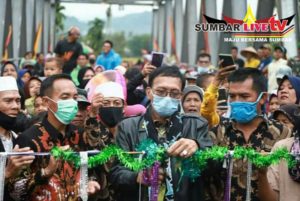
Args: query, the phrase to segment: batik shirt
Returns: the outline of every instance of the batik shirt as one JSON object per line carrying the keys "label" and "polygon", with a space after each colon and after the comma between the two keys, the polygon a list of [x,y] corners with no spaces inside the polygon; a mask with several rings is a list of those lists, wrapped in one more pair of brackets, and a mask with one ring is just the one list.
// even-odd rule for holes
{"label": "batik shirt", "polygon": [[[291,136],[291,132],[289,129],[274,121],[264,119],[259,125],[253,132],[250,136],[247,143],[242,132],[235,128],[235,123],[227,119],[223,119],[218,126],[213,128],[209,133],[212,138],[215,145],[227,147],[232,150],[237,146],[243,147],[252,148],[258,152],[264,151],[266,152],[270,152],[274,144],[278,141],[286,138]],[[233,168],[231,184],[231,201],[242,201],[246,200],[247,176],[247,159],[243,159],[237,160],[233,159]],[[221,169],[221,179],[219,176],[219,181],[224,182],[219,185],[223,187],[221,191],[216,190],[216,185],[210,185],[212,186],[210,190],[213,198],[209,200],[223,200],[223,195],[227,172],[226,168],[221,168],[222,164],[218,167]],[[251,200],[255,201],[259,200],[258,195],[258,188],[257,184],[258,178],[258,170],[253,165],[253,170],[251,180]],[[215,191],[216,192],[222,192],[221,195],[216,195]]]}
{"label": "batik shirt", "polygon": [[[114,144],[114,137],[107,127],[103,125],[99,119],[91,117],[88,117],[85,123],[85,130],[87,134],[89,137],[89,142],[93,147],[97,147],[98,151],[104,148],[109,145]],[[113,160],[111,160],[104,165],[97,167],[98,171],[95,171],[97,175],[97,179],[101,181],[101,190],[96,195],[95,194],[91,200],[104,201],[111,201],[115,200],[114,197],[114,192],[112,188],[110,183],[108,181],[108,174],[111,166],[113,162]],[[99,171],[100,168],[101,171]]]}
{"label": "batik shirt", "polygon": [[[15,179],[9,181],[11,195],[15,200],[50,201],[74,201],[80,200],[79,189],[80,183],[80,169],[75,167],[72,163],[60,160],[58,160],[58,166],[56,172],[51,177],[47,178],[42,176],[41,169],[48,166],[50,157],[40,156],[36,156],[34,162]],[[35,152],[50,152],[53,147],[59,146],[69,145],[71,149],[77,152],[91,149],[91,147],[88,143],[90,140],[86,133],[78,130],[74,125],[67,125],[64,135],[62,134],[48,122],[47,117],[45,117],[42,122],[33,126],[19,136],[16,143],[21,147],[28,147]]]}

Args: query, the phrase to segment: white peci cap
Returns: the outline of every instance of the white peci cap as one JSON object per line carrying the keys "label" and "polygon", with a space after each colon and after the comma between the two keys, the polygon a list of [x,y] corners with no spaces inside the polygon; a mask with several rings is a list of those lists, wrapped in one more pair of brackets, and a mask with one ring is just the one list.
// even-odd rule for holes
{"label": "white peci cap", "polygon": [[105,98],[111,97],[118,98],[122,98],[120,99],[125,100],[124,98],[123,89],[121,85],[119,83],[115,82],[107,82],[102,84],[98,86],[97,86],[94,93],[101,93],[104,97]]}
{"label": "white peci cap", "polygon": [[17,83],[15,78],[10,76],[3,76],[5,77],[0,77],[0,91],[2,91],[17,90],[18,92],[18,88]]}

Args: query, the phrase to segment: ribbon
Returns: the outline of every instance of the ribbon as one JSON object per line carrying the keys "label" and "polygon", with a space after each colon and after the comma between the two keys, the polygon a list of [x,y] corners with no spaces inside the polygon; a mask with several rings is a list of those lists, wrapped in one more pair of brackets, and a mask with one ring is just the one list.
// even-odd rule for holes
{"label": "ribbon", "polygon": [[153,168],[152,169],[152,173],[151,188],[150,197],[150,201],[157,201],[158,199],[159,186],[158,182],[159,172],[160,163],[156,161],[154,164]]}
{"label": "ribbon", "polygon": [[147,169],[143,170],[143,183],[144,183],[149,186],[150,186],[149,191],[149,201],[157,201],[158,199],[158,193],[159,189],[158,184],[159,168],[160,166],[159,162],[156,161],[151,169],[150,175],[149,172]]}
{"label": "ribbon", "polygon": [[88,153],[86,152],[80,152],[80,163],[81,161],[80,170],[80,196],[82,200],[83,201],[87,201],[88,199],[88,195],[87,191],[88,185]]}
{"label": "ribbon", "polygon": [[[139,188],[139,201],[142,201],[142,184],[140,181]],[[143,158],[143,154],[140,154],[139,157],[138,161],[139,159],[139,162],[141,162]]]}
{"label": "ribbon", "polygon": [[1,152],[0,155],[0,201],[3,201],[4,199],[4,193],[5,177],[5,170],[6,166],[7,154],[5,152]]}
{"label": "ribbon", "polygon": [[251,199],[251,185],[252,169],[252,163],[248,158],[247,171],[247,182],[246,197],[246,201],[250,201]]}
{"label": "ribbon", "polygon": [[225,189],[225,193],[224,200],[226,201],[230,201],[231,191],[231,182],[233,167],[233,163],[232,152],[229,152],[229,153],[227,157],[227,163],[230,165],[226,167],[228,168],[227,174],[226,185]]}

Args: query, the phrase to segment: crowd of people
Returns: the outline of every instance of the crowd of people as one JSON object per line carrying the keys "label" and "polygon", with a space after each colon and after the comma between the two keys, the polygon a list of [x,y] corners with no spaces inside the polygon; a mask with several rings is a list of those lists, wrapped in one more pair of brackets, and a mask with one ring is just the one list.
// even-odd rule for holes
{"label": "crowd of people", "polygon": [[[300,78],[294,64],[300,61],[300,46],[297,57],[287,61],[287,50],[282,46],[273,46],[267,43],[258,48],[248,47],[240,51],[235,46],[230,49],[235,65],[223,66],[220,60],[217,67],[213,66],[210,54],[204,51],[199,54],[196,65],[183,64],[155,66],[151,65],[151,54],[146,50],[142,50],[142,60],[136,64],[123,61],[120,55],[113,50],[113,42],[108,40],[103,42],[103,50],[98,56],[93,53],[85,54],[78,40],[81,31],[76,27],[71,27],[66,38],[58,42],[53,53],[45,55],[28,52],[18,64],[10,61],[4,62],[1,69],[0,86],[0,152],[28,152],[28,154],[9,156],[6,165],[4,187],[4,200],[81,200],[80,181],[80,170],[72,163],[49,156],[33,156],[31,152],[49,152],[56,146],[64,150],[71,149],[77,152],[91,150],[100,150],[114,144],[126,151],[135,151],[138,144],[147,139],[151,139],[166,148],[166,161],[160,161],[158,176],[158,200],[193,201],[213,201],[224,200],[224,196],[229,192],[231,201],[245,201],[249,190],[250,198],[253,201],[298,201],[300,196],[300,106]],[[151,186],[149,180],[152,176],[151,168],[135,173],[115,158],[104,164],[88,169],[88,182],[86,192],[90,201],[128,201],[149,200]],[[182,178],[178,167],[178,159],[190,158],[196,151],[206,149],[215,145],[226,147],[232,151],[236,146],[246,147],[267,154],[283,146],[290,151],[297,163],[295,167],[288,167],[287,162],[283,160],[269,167],[259,168],[254,166],[250,178],[250,188],[247,183],[248,159],[233,159],[231,185],[228,186],[228,165],[222,161],[210,161],[199,177],[193,181],[187,177]],[[239,52],[244,58],[239,59]]]}

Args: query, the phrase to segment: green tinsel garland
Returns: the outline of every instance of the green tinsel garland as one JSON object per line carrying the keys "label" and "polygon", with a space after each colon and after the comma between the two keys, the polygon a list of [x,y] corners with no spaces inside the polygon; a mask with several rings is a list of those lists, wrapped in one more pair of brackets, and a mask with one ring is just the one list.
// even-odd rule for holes
{"label": "green tinsel garland", "polygon": [[[166,156],[166,149],[151,140],[145,140],[135,149],[138,151],[143,151],[146,153],[141,161],[136,157],[115,145],[111,145],[105,148],[98,154],[89,158],[88,162],[89,168],[104,164],[114,157],[120,161],[124,166],[135,171],[139,171],[145,168],[151,167],[155,161],[164,161]],[[179,160],[181,163],[181,167],[179,168],[185,176],[189,176],[193,178],[200,174],[200,170],[203,170],[206,166],[208,160],[214,160],[223,161],[225,157],[229,152],[228,148],[224,147],[213,146],[213,147],[203,150],[197,151],[191,158],[187,159]],[[236,159],[248,158],[256,167],[266,167],[278,163],[282,159],[286,160],[290,168],[296,164],[296,162],[286,148],[280,148],[273,152],[265,155],[255,151],[254,149],[241,147],[235,147],[232,157]],[[80,157],[71,150],[62,150],[55,146],[51,151],[51,154],[55,157],[70,162],[74,163],[76,167],[80,167]]]}
{"label": "green tinsel garland", "polygon": [[76,167],[80,167],[80,159],[79,155],[74,153],[71,149],[65,150],[63,150],[58,147],[53,147],[55,148],[52,148],[51,152],[50,152],[52,156],[56,159],[61,159],[69,162],[74,164]]}

